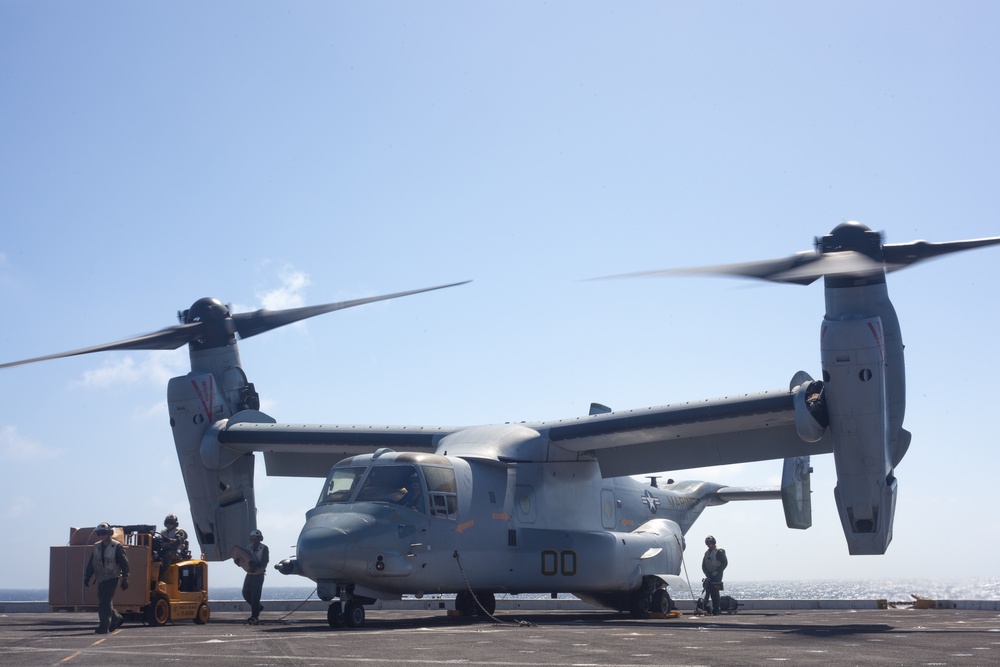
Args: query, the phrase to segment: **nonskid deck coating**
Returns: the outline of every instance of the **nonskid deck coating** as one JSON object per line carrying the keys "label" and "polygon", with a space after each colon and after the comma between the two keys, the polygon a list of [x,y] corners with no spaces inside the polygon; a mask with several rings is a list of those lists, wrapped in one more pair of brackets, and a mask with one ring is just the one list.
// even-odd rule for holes
{"label": "nonskid deck coating", "polygon": [[25,613],[0,616],[0,666],[210,664],[214,667],[246,667],[250,665],[424,665],[437,664],[545,666],[601,665],[642,666],[785,664],[803,665],[1000,665],[1000,613],[995,611],[903,608],[899,609],[751,611],[717,617],[685,615],[679,618],[639,620],[606,612],[498,612],[499,623],[458,618],[442,612],[371,610],[363,629],[330,629],[324,614],[315,612],[264,612],[261,625],[246,625],[244,613],[217,611],[207,625],[184,622],[157,628],[130,623],[110,635],[95,635],[96,615],[64,613]]}

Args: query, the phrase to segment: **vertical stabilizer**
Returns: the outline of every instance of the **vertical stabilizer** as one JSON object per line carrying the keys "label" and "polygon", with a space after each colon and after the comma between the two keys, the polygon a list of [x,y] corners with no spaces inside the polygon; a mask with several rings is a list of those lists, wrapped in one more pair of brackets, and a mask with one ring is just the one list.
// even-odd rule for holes
{"label": "vertical stabilizer", "polygon": [[786,458],[784,462],[781,487],[781,496],[787,527],[795,529],[806,529],[812,526],[811,507],[811,469],[809,456],[798,457]]}

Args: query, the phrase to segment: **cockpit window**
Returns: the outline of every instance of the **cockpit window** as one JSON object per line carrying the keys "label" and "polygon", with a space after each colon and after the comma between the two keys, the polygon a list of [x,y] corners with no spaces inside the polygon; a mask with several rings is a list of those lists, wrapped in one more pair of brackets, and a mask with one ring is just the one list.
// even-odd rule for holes
{"label": "cockpit window", "polygon": [[369,502],[383,502],[392,503],[426,513],[429,507],[432,516],[455,520],[457,515],[457,488],[455,471],[451,468],[442,466],[402,464],[398,465],[350,466],[333,468],[318,501],[318,505],[334,503]]}
{"label": "cockpit window", "polygon": [[426,478],[431,504],[431,515],[441,517],[455,519],[457,512],[457,488],[455,472],[452,468],[423,465],[422,469]]}
{"label": "cockpit window", "polygon": [[318,504],[349,502],[364,475],[366,467],[345,467],[343,468],[334,468],[329,476],[323,492],[319,499]]}
{"label": "cockpit window", "polygon": [[418,469],[412,465],[394,465],[392,466],[373,466],[370,470],[356,496],[355,502],[390,502],[422,512],[426,512],[423,490]]}

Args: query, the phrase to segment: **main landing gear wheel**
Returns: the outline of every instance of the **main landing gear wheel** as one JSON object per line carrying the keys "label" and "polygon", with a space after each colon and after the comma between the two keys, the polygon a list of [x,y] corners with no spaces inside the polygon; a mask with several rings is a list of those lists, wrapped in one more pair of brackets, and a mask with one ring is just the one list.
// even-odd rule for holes
{"label": "main landing gear wheel", "polygon": [[666,615],[671,611],[673,606],[672,601],[666,589],[660,589],[655,591],[652,597],[651,612]]}
{"label": "main landing gear wheel", "polygon": [[461,591],[456,595],[455,608],[462,616],[470,616],[483,615],[485,610],[486,615],[491,616],[495,613],[496,607],[496,602],[494,594],[489,592],[479,592],[474,595],[468,591]]}
{"label": "main landing gear wheel", "polygon": [[481,592],[476,594],[479,603],[476,607],[476,614],[481,615],[485,612],[486,615],[491,616],[496,612],[496,600],[494,594],[487,592]]}
{"label": "main landing gear wheel", "polygon": [[455,608],[458,613],[463,616],[473,616],[475,606],[473,598],[470,592],[466,591],[461,591],[456,595],[455,602]]}
{"label": "main landing gear wheel", "polygon": [[633,618],[647,618],[650,611],[652,603],[651,596],[641,589],[633,594],[630,603],[630,616]]}
{"label": "main landing gear wheel", "polygon": [[327,615],[327,619],[330,626],[334,628],[338,628],[344,626],[345,619],[342,602],[337,601],[331,603],[328,608]]}

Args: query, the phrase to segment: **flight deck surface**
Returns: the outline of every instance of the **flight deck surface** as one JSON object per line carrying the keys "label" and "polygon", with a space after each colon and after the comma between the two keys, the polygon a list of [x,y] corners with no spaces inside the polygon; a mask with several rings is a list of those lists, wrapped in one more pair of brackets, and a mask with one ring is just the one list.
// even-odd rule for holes
{"label": "flight deck surface", "polygon": [[0,667],[180,664],[240,667],[267,665],[423,665],[438,664],[544,666],[611,665],[627,666],[788,664],[799,665],[992,665],[1000,663],[1000,614],[996,611],[901,608],[897,609],[750,611],[713,617],[686,614],[678,618],[633,620],[626,615],[602,612],[501,612],[495,617],[502,623],[449,616],[442,612],[372,610],[360,629],[331,629],[323,612],[263,612],[260,625],[246,625],[244,612],[216,612],[205,626],[186,621],[160,628],[128,623],[110,635],[95,635],[96,613],[19,613],[0,616]]}

